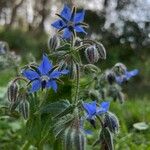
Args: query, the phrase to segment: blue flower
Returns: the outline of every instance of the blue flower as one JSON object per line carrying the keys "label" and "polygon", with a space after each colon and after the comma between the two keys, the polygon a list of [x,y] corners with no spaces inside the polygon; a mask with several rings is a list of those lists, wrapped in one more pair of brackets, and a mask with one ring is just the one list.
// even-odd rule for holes
{"label": "blue flower", "polygon": [[107,112],[109,108],[110,102],[105,102],[105,101],[101,103],[99,107],[97,107],[96,101],[92,101],[94,102],[87,103],[83,103],[83,106],[87,113],[86,119],[91,123],[94,128],[96,128],[95,119],[96,115],[100,115],[106,113]]}
{"label": "blue flower", "polygon": [[43,89],[48,88],[46,89],[52,88],[56,93],[57,89],[57,85],[56,81],[60,76],[68,73],[68,70],[58,70],[57,68],[55,69],[52,64],[49,60],[47,56],[43,55],[43,59],[40,65],[36,69],[36,71],[31,69],[27,69],[22,72],[23,76],[27,78],[32,84],[30,91],[31,93],[34,92],[38,91],[41,87]]}
{"label": "blue flower", "polygon": [[110,104],[110,102],[105,102],[107,101],[102,102],[98,108],[96,102],[97,101],[92,101],[94,102],[87,103],[83,103],[83,106],[87,113],[87,119],[94,119],[95,116],[98,115],[105,113],[108,111]]}
{"label": "blue flower", "polygon": [[92,101],[94,102],[87,103],[83,103],[83,106],[87,113],[87,119],[91,120],[92,119],[96,116],[96,109],[97,105],[96,107],[96,101]]}
{"label": "blue flower", "polygon": [[110,102],[107,102],[105,101],[101,103],[100,106],[101,107],[98,107],[97,111],[97,115],[99,115],[105,113],[109,110]]}
{"label": "blue flower", "polygon": [[127,81],[131,78],[135,76],[139,73],[139,70],[137,69],[135,69],[131,71],[126,71],[124,75],[118,76],[115,77],[116,82],[119,84],[121,84]]}
{"label": "blue flower", "polygon": [[66,39],[67,39],[71,38],[72,34],[75,36],[75,33],[78,32],[85,33],[86,35],[86,33],[83,27],[84,27],[88,26],[83,22],[85,14],[85,11],[83,11],[76,13],[76,11],[75,6],[71,12],[71,10],[66,4],[60,14],[56,14],[56,15],[61,18],[59,19],[53,23],[51,25],[57,29],[58,29],[58,33],[59,32],[63,30],[64,30],[62,37]]}

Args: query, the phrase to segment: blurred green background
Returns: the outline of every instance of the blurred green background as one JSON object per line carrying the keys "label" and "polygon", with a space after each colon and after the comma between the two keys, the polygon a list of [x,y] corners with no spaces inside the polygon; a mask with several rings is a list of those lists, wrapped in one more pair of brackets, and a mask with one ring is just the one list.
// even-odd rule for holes
{"label": "blurred green background", "polygon": [[[133,128],[133,124],[137,122],[145,122],[150,125],[150,69],[150,15],[148,5],[150,6],[150,0],[142,0],[144,1],[136,0],[95,0],[91,2],[90,0],[83,0],[82,2],[78,0],[73,1],[67,0],[69,1],[57,0],[59,1],[43,0],[0,0],[0,41],[4,41],[8,42],[11,51],[13,51],[22,58],[21,61],[21,66],[27,63],[32,55],[38,60],[40,59],[43,51],[48,52],[47,43],[48,38],[55,33],[55,32],[50,25],[52,21],[56,18],[54,14],[58,12],[57,8],[62,8],[64,3],[86,9],[86,13],[85,22],[89,24],[89,27],[87,37],[101,41],[104,45],[107,51],[107,60],[98,62],[97,65],[103,70],[107,68],[111,68],[115,63],[120,62],[125,63],[129,70],[136,68],[140,70],[140,74],[129,82],[128,84],[123,86],[123,90],[126,94],[126,100],[125,104],[121,105],[117,103],[112,103],[111,110],[118,115],[120,122],[120,133],[115,140],[115,147],[119,150],[150,150],[150,128],[144,131],[140,131]],[[20,149],[20,145],[22,144],[21,138],[18,133],[21,132],[21,127],[24,124],[20,121],[15,119],[2,116],[4,113],[2,109],[0,112],[0,149],[12,150],[13,149]],[[14,68],[9,69],[5,68],[0,70],[0,103],[1,107],[5,106],[8,103],[3,93],[6,91],[7,83],[16,75]],[[89,137],[89,143],[92,138],[94,137]]]}

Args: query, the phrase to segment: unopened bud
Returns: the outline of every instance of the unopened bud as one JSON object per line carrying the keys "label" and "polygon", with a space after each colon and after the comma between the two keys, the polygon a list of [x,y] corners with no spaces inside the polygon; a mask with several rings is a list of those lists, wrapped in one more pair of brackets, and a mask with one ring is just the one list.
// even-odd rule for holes
{"label": "unopened bud", "polygon": [[71,150],[69,149],[76,150],[85,150],[86,140],[84,132],[81,130],[84,130],[80,128],[78,123],[76,124],[74,124],[70,126],[65,130],[64,137],[65,150]]}
{"label": "unopened bud", "polygon": [[14,103],[17,99],[18,92],[19,88],[18,84],[15,82],[11,82],[9,86],[8,87],[7,93],[8,99],[10,102]]}
{"label": "unopened bud", "polygon": [[97,51],[98,49],[99,57],[102,59],[106,59],[106,51],[103,45],[104,44],[98,43],[96,45]]}
{"label": "unopened bud", "polygon": [[111,132],[115,134],[117,134],[119,131],[119,121],[116,115],[110,112],[109,112],[105,114],[104,123],[105,127],[108,127]]}
{"label": "unopened bud", "polygon": [[88,95],[92,100],[95,99],[93,100],[98,100],[100,98],[99,91],[98,90],[90,89],[92,90],[88,91]]}
{"label": "unopened bud", "polygon": [[109,70],[106,72],[106,77],[108,82],[110,83],[108,84],[113,84],[115,81],[115,76],[114,72],[113,72]]}
{"label": "unopened bud", "polygon": [[25,101],[21,101],[19,105],[19,111],[22,115],[25,120],[27,120],[29,117],[29,103],[26,99]]}
{"label": "unopened bud", "polygon": [[119,63],[115,64],[115,66],[113,68],[114,73],[117,75],[124,75],[127,70],[127,68],[124,64],[120,63]]}
{"label": "unopened bud", "polygon": [[97,49],[95,45],[94,45],[87,47],[85,51],[85,55],[88,62],[94,64],[92,63],[96,63],[99,59],[99,54]]}
{"label": "unopened bud", "polygon": [[78,36],[75,41],[75,46],[77,47],[82,45],[84,43],[82,43],[80,38]]}
{"label": "unopened bud", "polygon": [[55,35],[49,39],[48,42],[48,46],[50,50],[55,51],[60,45],[60,40],[58,36]]}
{"label": "unopened bud", "polygon": [[125,96],[124,95],[121,91],[119,93],[118,91],[117,97],[119,101],[121,104],[124,103]]}
{"label": "unopened bud", "polygon": [[79,68],[78,64],[77,64],[73,62],[72,63],[68,65],[69,70],[68,68],[69,72],[70,70],[70,74],[69,74],[71,79],[75,79],[77,76],[77,72]]}
{"label": "unopened bud", "polygon": [[16,109],[20,102],[18,99],[16,101],[10,104],[10,111],[12,112]]}

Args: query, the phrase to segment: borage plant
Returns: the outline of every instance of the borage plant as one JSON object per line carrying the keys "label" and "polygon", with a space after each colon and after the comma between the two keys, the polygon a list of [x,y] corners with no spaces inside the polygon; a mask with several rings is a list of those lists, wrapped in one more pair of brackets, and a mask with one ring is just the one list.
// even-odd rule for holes
{"label": "borage plant", "polygon": [[[102,43],[88,39],[80,39],[77,35],[77,31],[81,34],[86,34],[85,28],[89,26],[84,22],[85,11],[77,12],[75,6],[72,10],[66,4],[60,14],[55,14],[60,18],[51,25],[58,30],[58,33],[50,38],[48,42],[49,50],[50,50],[48,54],[44,53],[40,65],[32,62],[21,69],[21,76],[18,76],[9,83],[8,90],[8,98],[10,102],[10,110],[12,113],[16,112],[20,112],[25,121],[25,128],[22,133],[22,137],[24,142],[22,149],[27,149],[32,146],[33,146],[39,149],[44,149],[44,147],[57,150],[61,149],[64,150],[83,150],[88,149],[89,145],[88,136],[95,136],[93,130],[99,130],[99,136],[93,141],[93,145],[90,148],[94,147],[98,149],[109,150],[114,149],[113,138],[119,133],[119,122],[117,116],[111,112],[109,107],[113,99],[114,100],[118,100],[123,104],[124,96],[121,89],[121,85],[127,82],[132,77],[138,73],[138,70],[128,71],[125,65],[121,63],[118,63],[111,68],[103,72],[101,72],[100,68],[93,64],[101,60],[106,60],[106,51]],[[84,54],[85,58],[82,55]]]}

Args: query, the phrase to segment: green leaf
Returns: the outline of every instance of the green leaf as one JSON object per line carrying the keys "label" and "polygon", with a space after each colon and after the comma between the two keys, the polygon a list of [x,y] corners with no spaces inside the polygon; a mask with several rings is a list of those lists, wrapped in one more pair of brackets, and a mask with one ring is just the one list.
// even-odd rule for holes
{"label": "green leaf", "polygon": [[70,104],[68,100],[61,100],[53,103],[49,103],[43,106],[39,111],[41,114],[52,114],[50,115],[54,116],[61,113],[62,112],[67,108],[71,105]]}
{"label": "green leaf", "polygon": [[68,107],[60,113],[53,118],[56,119],[64,116],[68,114],[72,113],[76,106],[75,105],[71,105]]}
{"label": "green leaf", "polygon": [[70,124],[74,118],[72,115],[69,114],[59,119],[54,125],[54,130],[55,136],[57,139],[58,136],[61,137],[64,131]]}
{"label": "green leaf", "polygon": [[33,143],[39,141],[40,141],[41,135],[41,128],[40,117],[38,116],[32,116],[32,118],[28,119],[27,124],[26,122],[25,136],[27,139],[28,140],[32,141]]}
{"label": "green leaf", "polygon": [[62,46],[56,49],[56,51],[68,51],[70,49],[70,45],[71,44],[67,43]]}

